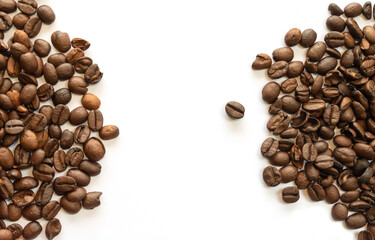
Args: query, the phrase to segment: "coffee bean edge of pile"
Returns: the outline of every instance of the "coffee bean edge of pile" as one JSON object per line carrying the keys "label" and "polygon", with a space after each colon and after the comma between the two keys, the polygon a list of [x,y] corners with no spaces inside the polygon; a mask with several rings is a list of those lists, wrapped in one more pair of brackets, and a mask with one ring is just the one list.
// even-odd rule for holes
{"label": "coffee bean edge of pile", "polygon": [[[119,128],[114,125],[103,125],[104,119],[100,110],[101,100],[95,95],[88,92],[88,87],[101,81],[103,74],[90,57],[85,56],[85,51],[91,46],[87,40],[80,38],[71,39],[68,33],[56,31],[51,34],[51,42],[57,53],[51,54],[52,47],[48,40],[36,38],[43,28],[43,24],[52,24],[55,20],[55,12],[47,5],[40,5],[34,0],[0,0],[0,240],[14,240],[34,239],[40,235],[43,229],[38,220],[46,220],[45,235],[48,240],[52,239],[60,233],[62,228],[61,222],[56,218],[61,209],[70,214],[77,214],[82,208],[93,209],[100,205],[101,192],[87,192],[85,187],[89,185],[91,178],[100,174],[101,166],[98,161],[104,158],[106,150],[102,141],[116,138],[119,134]],[[80,107],[70,110],[68,106],[73,94],[82,95]],[[22,217],[30,222],[22,227],[18,222]],[[7,37],[7,30],[16,27],[15,33]],[[58,82],[65,82],[66,87],[55,89]],[[69,125],[75,127],[74,132],[65,127]],[[51,200],[57,196],[60,200]]]}

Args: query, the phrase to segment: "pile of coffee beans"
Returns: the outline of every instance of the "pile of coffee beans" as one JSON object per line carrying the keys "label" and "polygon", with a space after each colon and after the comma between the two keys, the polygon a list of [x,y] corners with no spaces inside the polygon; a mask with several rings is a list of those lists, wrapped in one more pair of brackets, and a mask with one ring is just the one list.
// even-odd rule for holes
{"label": "pile of coffee beans", "polygon": [[[113,139],[119,135],[119,128],[113,125],[103,126],[104,119],[100,110],[101,100],[95,95],[88,92],[88,86],[99,82],[104,75],[90,57],[85,56],[85,52],[90,46],[89,42],[80,38],[71,39],[67,32],[56,31],[51,34],[51,42],[57,53],[51,54],[52,47],[48,40],[36,38],[44,24],[52,24],[56,16],[49,6],[39,6],[35,0],[0,0],[0,240],[35,239],[42,231],[42,226],[38,221],[48,221],[45,227],[45,234],[48,239],[52,239],[61,232],[61,223],[56,217],[62,208],[66,213],[77,214],[82,208],[93,209],[100,205],[101,192],[87,192],[85,187],[89,185],[91,178],[101,173],[101,165],[97,162],[103,158],[106,151],[102,140]],[[80,95],[82,105],[71,110],[68,106],[73,94]],[[56,90],[56,84],[64,80],[67,86]],[[18,222],[22,217],[29,221],[25,226],[21,226]],[[9,33],[7,40],[3,39],[14,25],[15,32]]]}
{"label": "pile of coffee beans", "polygon": [[[330,15],[326,21],[328,32],[322,41],[317,41],[317,33],[312,29],[301,30],[296,28],[290,29],[284,37],[286,46],[274,50],[271,57],[265,53],[258,54],[251,67],[256,70],[265,69],[271,81],[264,86],[262,93],[263,100],[270,105],[269,110],[270,117],[266,128],[275,135],[266,139],[261,146],[261,154],[269,160],[270,165],[264,169],[263,176],[264,182],[269,186],[274,187],[282,183],[294,182],[294,186],[288,186],[282,190],[282,198],[287,203],[293,203],[299,200],[301,191],[306,190],[311,201],[324,201],[333,205],[331,214],[334,220],[343,221],[348,229],[367,228],[357,235],[360,240],[370,240],[375,238],[375,106],[375,30],[374,25],[360,26],[354,18],[375,19],[375,12],[370,1],[362,5],[358,3],[350,3],[342,9],[332,2],[328,8]],[[297,45],[306,49],[305,61],[294,61],[293,47]]]}

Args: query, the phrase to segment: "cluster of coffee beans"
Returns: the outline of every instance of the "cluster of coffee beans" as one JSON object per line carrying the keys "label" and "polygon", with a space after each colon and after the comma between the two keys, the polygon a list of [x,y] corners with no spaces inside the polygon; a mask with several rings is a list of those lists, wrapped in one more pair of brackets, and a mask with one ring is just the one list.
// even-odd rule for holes
{"label": "cluster of coffee beans", "polygon": [[[328,9],[331,14],[325,22],[329,31],[325,36],[323,41],[316,41],[317,35],[313,28],[302,31],[296,28],[289,30],[284,37],[286,46],[274,50],[271,57],[266,54],[258,54],[252,65],[253,69],[267,69],[267,74],[272,80],[263,87],[262,99],[269,104],[269,113],[272,115],[267,124],[267,129],[275,135],[266,139],[261,146],[261,154],[268,159],[271,166],[264,168],[263,177],[266,184],[273,187],[283,183],[295,182],[295,186],[285,187],[282,192],[282,197],[285,202],[292,203],[300,199],[300,190],[307,189],[308,196],[313,201],[325,201],[333,205],[331,214],[334,220],[343,221],[348,229],[368,228],[359,234],[358,240],[374,240],[375,232],[375,84],[375,28],[371,25],[360,27],[354,18],[361,17],[369,20],[375,17],[371,2],[366,2],[363,6],[358,3],[350,3],[342,10],[338,5],[331,3]],[[292,47],[298,45],[306,49],[306,61],[293,61],[294,53]],[[281,82],[275,81],[282,78]]]}
{"label": "cluster of coffee beans", "polygon": [[[103,75],[98,66],[84,53],[90,46],[89,42],[80,38],[71,39],[67,33],[59,31],[54,32],[51,37],[52,46],[59,52],[51,55],[51,44],[45,39],[34,39],[41,30],[43,24],[52,24],[56,16],[49,6],[39,6],[35,0],[0,0],[0,240],[34,239],[41,233],[42,227],[38,220],[43,219],[48,221],[45,230],[46,238],[52,239],[61,232],[61,223],[56,217],[61,208],[73,215],[83,208],[92,209],[100,205],[101,192],[87,192],[84,187],[90,183],[90,178],[101,173],[101,165],[97,162],[105,156],[105,148],[101,140],[113,139],[119,135],[119,129],[113,125],[103,126],[103,116],[99,108],[101,103],[98,97],[88,92],[88,86],[99,82]],[[71,100],[73,94],[82,95],[81,106],[71,110],[67,105]],[[5,43],[4,38],[6,33],[13,25],[16,29]],[[54,89],[57,82],[67,80],[66,88]],[[24,227],[16,222],[22,217],[29,221]],[[68,126],[76,126],[74,131],[68,130]],[[59,196],[59,201],[51,200]]]}

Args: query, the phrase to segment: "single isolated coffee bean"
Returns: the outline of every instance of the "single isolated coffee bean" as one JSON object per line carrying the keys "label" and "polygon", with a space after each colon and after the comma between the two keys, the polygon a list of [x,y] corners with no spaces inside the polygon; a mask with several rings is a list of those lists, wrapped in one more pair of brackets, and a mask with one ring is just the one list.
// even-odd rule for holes
{"label": "single isolated coffee bean", "polygon": [[299,195],[299,191],[297,187],[285,187],[282,192],[282,196],[283,200],[287,203],[294,203],[298,201],[300,196]]}
{"label": "single isolated coffee bean", "polygon": [[245,109],[243,105],[237,102],[233,101],[229,102],[228,102],[225,107],[226,112],[228,115],[229,116],[234,119],[240,119],[244,117]]}

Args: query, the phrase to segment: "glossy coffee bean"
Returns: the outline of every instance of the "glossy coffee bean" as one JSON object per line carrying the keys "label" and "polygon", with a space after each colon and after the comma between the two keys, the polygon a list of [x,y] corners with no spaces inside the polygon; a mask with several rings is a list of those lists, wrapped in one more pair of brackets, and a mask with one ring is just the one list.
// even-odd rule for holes
{"label": "glossy coffee bean", "polygon": [[[228,102],[225,107],[226,112],[228,115],[229,116],[234,119],[240,119],[244,117],[245,109],[242,104],[239,103],[234,101],[230,101],[232,102]],[[95,112],[93,112],[92,115],[92,120],[93,124],[91,125],[95,125],[95,124],[97,117]],[[89,128],[94,130],[98,128],[93,127],[92,129],[91,127]]]}

